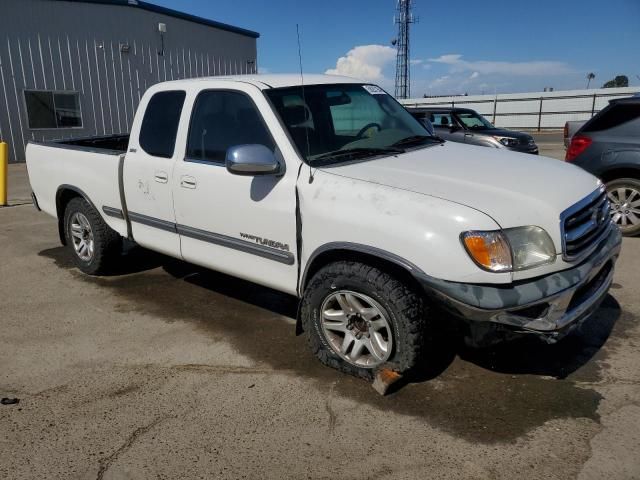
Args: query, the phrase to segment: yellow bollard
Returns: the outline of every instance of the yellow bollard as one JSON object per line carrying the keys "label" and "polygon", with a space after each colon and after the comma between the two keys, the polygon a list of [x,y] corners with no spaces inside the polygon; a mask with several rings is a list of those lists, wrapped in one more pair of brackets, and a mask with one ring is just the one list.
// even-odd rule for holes
{"label": "yellow bollard", "polygon": [[7,198],[8,164],[8,145],[4,142],[0,142],[0,206],[7,206]]}

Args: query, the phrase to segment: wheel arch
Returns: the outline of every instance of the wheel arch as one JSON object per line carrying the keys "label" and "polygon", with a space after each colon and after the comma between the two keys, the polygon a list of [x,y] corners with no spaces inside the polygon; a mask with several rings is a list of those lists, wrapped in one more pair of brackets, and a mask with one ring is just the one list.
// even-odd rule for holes
{"label": "wheel arch", "polygon": [[300,280],[299,289],[300,297],[304,293],[309,281],[320,269],[329,264],[338,261],[359,261],[380,268],[420,289],[421,286],[416,277],[425,275],[420,268],[411,262],[395,254],[379,248],[361,244],[346,242],[332,242],[317,248],[312,254],[306,264]]}
{"label": "wheel arch", "polygon": [[87,201],[92,207],[98,211],[93,203],[85,193],[80,189],[72,185],[63,184],[59,186],[56,192],[55,205],[56,203],[56,212],[58,223],[58,231],[60,240],[63,245],[66,245],[66,238],[64,230],[64,216],[65,210],[70,201],[74,198],[80,197]]}
{"label": "wheel arch", "polygon": [[636,167],[624,167],[614,168],[604,171],[600,176],[603,182],[606,183],[617,179],[624,178],[632,178],[640,180],[640,165]]}

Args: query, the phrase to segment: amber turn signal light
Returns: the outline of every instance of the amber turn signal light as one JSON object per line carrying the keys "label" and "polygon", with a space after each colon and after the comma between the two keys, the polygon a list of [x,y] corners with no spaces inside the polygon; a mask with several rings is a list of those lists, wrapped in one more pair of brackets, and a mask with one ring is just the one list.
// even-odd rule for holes
{"label": "amber turn signal light", "polygon": [[512,267],[511,251],[507,242],[500,231],[480,232],[473,231],[462,234],[462,240],[463,244],[469,255],[477,265],[486,270],[497,272],[503,272],[510,271]]}

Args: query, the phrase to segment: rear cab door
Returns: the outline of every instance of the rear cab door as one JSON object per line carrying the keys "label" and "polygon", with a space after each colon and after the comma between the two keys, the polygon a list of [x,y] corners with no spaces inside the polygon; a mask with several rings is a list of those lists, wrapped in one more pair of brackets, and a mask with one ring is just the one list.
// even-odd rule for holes
{"label": "rear cab door", "polygon": [[[173,186],[177,228],[181,239],[182,256],[185,260],[287,292],[295,294],[297,289],[296,219],[296,184],[300,161],[263,93],[258,87],[244,82],[218,80],[209,84],[197,83],[188,93],[185,111],[190,111],[189,120],[181,123],[179,135],[180,155],[175,167]],[[226,153],[231,146],[257,144],[266,145],[285,166],[285,174],[278,176],[241,176],[230,173],[225,166]]]}
{"label": "rear cab door", "polygon": [[173,175],[175,160],[178,155],[176,147],[176,139],[181,116],[186,97],[186,91],[179,89],[152,87],[140,103],[139,112],[134,121],[129,148],[124,162],[123,179],[124,194],[133,237],[138,244],[162,253],[176,257],[180,257],[180,241],[175,225],[175,217],[173,205]]}

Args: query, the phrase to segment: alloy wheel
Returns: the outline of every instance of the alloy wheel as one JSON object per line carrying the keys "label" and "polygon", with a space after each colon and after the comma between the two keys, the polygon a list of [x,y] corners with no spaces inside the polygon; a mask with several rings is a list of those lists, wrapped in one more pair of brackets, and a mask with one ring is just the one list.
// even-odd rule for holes
{"label": "alloy wheel", "polygon": [[393,336],[388,314],[382,306],[373,299],[363,294],[346,290],[341,290],[333,293],[326,298],[321,307],[322,317],[321,322],[323,333],[331,348],[335,353],[348,362],[359,367],[374,367],[383,363],[390,357],[393,347]]}
{"label": "alloy wheel", "polygon": [[95,245],[94,238],[90,223],[85,215],[80,212],[76,212],[71,216],[70,223],[70,234],[74,249],[79,258],[83,261],[90,262],[93,257]]}
{"label": "alloy wheel", "polygon": [[607,194],[611,204],[611,215],[614,222],[623,229],[636,226],[640,224],[640,191],[632,187],[628,186],[614,188],[608,191]]}

